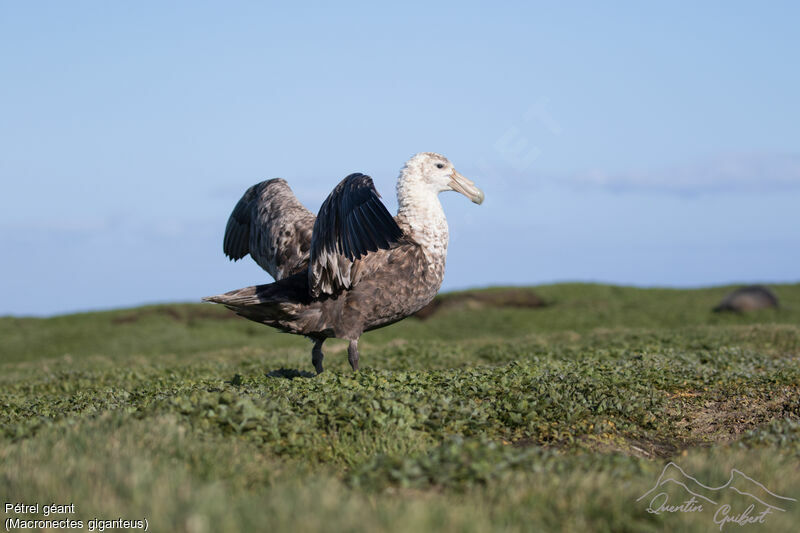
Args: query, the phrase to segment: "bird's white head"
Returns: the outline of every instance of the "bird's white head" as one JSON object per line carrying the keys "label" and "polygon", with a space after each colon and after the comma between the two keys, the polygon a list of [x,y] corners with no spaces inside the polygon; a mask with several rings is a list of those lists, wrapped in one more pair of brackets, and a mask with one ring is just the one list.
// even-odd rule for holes
{"label": "bird's white head", "polygon": [[481,204],[484,199],[484,194],[473,182],[457,172],[448,159],[440,154],[429,152],[423,152],[415,155],[407,161],[401,173],[397,188],[413,184],[414,188],[422,187],[428,189],[436,194],[447,191],[456,191],[466,196],[476,204]]}

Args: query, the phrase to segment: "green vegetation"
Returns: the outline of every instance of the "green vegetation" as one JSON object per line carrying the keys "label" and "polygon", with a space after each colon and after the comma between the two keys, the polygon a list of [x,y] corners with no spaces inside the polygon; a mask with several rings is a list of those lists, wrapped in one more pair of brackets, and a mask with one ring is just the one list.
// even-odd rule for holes
{"label": "green vegetation", "polygon": [[[0,500],[6,502],[75,503],[77,518],[147,518],[152,531],[306,530],[717,531],[711,512],[651,514],[637,498],[652,487],[669,459],[707,485],[722,485],[735,467],[776,493],[800,499],[800,285],[773,286],[784,308],[740,315],[714,314],[708,311],[730,288],[691,290],[640,289],[564,283],[532,289],[549,305],[535,309],[445,306],[426,321],[413,318],[365,335],[360,343],[363,372],[350,373],[344,341],[326,342],[326,373],[311,377],[310,342],[234,317],[228,310],[210,305],[171,305],[40,319],[0,317]],[[800,501],[745,530],[796,531],[800,520]],[[727,524],[722,531],[740,530],[737,524]]]}

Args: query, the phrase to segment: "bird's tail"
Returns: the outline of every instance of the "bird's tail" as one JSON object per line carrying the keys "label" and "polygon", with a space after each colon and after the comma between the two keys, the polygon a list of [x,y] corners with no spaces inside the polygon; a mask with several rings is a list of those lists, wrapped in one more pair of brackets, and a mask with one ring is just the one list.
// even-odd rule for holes
{"label": "bird's tail", "polygon": [[[265,302],[264,298],[259,296],[259,289],[267,286],[253,286],[239,289],[222,294],[202,298],[202,301],[222,304],[228,306],[238,306],[257,305]],[[261,293],[266,292],[261,290]]]}
{"label": "bird's tail", "polygon": [[226,293],[203,298],[203,301],[221,304],[227,307],[242,317],[287,331],[294,331],[298,325],[296,321],[304,305],[308,305],[307,276],[303,274],[293,276],[273,283],[247,287],[230,291]]}
{"label": "bird's tail", "polygon": [[275,283],[266,285],[252,286],[235,290],[222,294],[203,298],[203,301],[222,304],[239,315],[254,321],[270,324],[276,321],[288,319],[285,307],[286,299]]}

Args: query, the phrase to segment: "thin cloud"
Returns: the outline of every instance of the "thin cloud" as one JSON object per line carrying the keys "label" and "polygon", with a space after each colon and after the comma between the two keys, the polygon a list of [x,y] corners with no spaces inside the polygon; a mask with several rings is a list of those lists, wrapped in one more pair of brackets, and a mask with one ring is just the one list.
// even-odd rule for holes
{"label": "thin cloud", "polygon": [[582,186],[594,186],[599,188],[623,191],[648,191],[669,192],[679,194],[697,194],[713,192],[762,192],[800,188],[800,154],[755,154],[745,155],[740,154],[712,158],[652,171],[614,172],[592,171],[572,176],[567,180]]}

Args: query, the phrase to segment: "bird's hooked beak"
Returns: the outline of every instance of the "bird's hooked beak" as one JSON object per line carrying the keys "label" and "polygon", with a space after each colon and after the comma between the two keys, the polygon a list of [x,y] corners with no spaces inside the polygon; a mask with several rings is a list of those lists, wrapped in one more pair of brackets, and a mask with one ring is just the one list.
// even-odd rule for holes
{"label": "bird's hooked beak", "polygon": [[453,191],[459,192],[469,198],[472,202],[480,205],[484,199],[484,193],[471,181],[453,169],[449,185]]}

